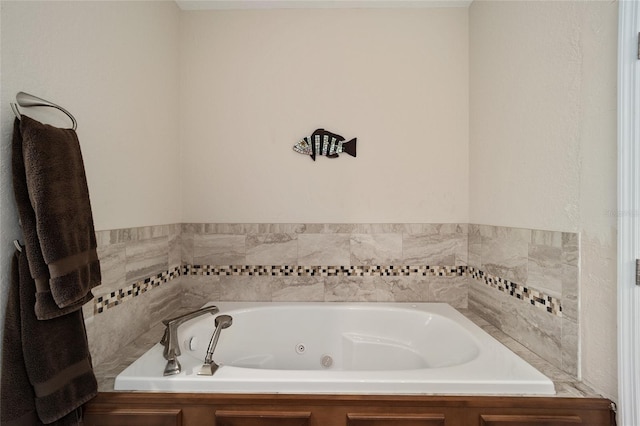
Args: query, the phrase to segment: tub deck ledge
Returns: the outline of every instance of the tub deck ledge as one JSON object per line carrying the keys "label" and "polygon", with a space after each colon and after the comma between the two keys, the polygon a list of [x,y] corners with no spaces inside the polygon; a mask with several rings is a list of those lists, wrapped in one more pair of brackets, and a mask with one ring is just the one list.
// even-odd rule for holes
{"label": "tub deck ledge", "polygon": [[[470,310],[466,309],[456,309],[466,317],[518,355],[553,381],[556,392],[555,397],[563,397],[578,398],[582,397],[597,398],[602,397],[584,384],[541,358]],[[93,367],[98,380],[99,392],[115,392],[114,387],[115,377],[134,361],[147,351],[161,339],[164,329],[163,324],[159,323],[118,351],[114,358]],[[177,309],[172,315],[176,316],[194,309],[193,307]]]}

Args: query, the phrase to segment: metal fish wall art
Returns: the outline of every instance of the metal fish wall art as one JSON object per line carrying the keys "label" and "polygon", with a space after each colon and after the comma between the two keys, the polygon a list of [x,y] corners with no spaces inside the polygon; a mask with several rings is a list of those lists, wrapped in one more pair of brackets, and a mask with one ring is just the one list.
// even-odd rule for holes
{"label": "metal fish wall art", "polygon": [[304,155],[308,155],[315,161],[317,155],[323,155],[329,158],[338,158],[339,154],[343,152],[356,158],[356,145],[357,137],[345,143],[345,138],[341,136],[323,129],[316,129],[313,134],[302,139],[293,146],[293,150]]}

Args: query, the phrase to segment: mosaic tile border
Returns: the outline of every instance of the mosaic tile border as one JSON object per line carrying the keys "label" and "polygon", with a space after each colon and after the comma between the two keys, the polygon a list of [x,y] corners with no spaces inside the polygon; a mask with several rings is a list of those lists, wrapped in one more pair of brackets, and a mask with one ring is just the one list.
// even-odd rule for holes
{"label": "mosaic tile border", "polygon": [[431,266],[425,265],[413,266],[409,265],[338,266],[268,265],[193,265],[185,264],[136,282],[129,286],[94,299],[94,315],[102,313],[106,310],[122,304],[127,301],[182,275],[189,276],[258,276],[281,277],[303,277],[307,276],[328,277],[339,277],[343,276],[354,277],[380,276],[385,277],[453,277],[468,276],[493,288],[532,305],[558,317],[562,317],[562,306],[560,300],[537,290],[487,273],[474,267],[466,266]]}
{"label": "mosaic tile border", "polygon": [[562,318],[562,306],[560,300],[537,290],[531,288],[493,275],[477,269],[473,267],[468,267],[467,270],[470,277],[491,287],[523,301],[527,301],[532,305],[538,308],[543,309],[550,313]]}
{"label": "mosaic tile border", "polygon": [[172,280],[180,276],[183,268],[179,265],[174,268],[136,282],[129,286],[110,293],[106,295],[95,298],[94,305],[94,315],[101,313],[108,309],[112,308],[121,304],[148,291]]}
{"label": "mosaic tile border", "polygon": [[278,265],[271,266],[259,265],[183,265],[183,275],[239,276],[288,276],[295,277],[308,276],[331,277],[348,276],[352,277],[373,276],[444,276],[449,277],[466,275],[467,267],[463,266],[361,266],[300,266]]}

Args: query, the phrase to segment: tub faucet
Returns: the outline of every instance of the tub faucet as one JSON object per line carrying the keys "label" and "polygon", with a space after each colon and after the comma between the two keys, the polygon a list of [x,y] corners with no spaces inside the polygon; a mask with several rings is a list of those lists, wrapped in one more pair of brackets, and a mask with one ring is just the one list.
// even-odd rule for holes
{"label": "tub faucet", "polygon": [[207,313],[215,314],[220,310],[215,306],[208,306],[185,314],[174,318],[162,320],[166,328],[160,342],[164,347],[163,355],[167,362],[164,372],[164,376],[179,374],[181,370],[181,366],[177,358],[181,354],[179,346],[178,327],[182,324],[190,320]]}
{"label": "tub faucet", "polygon": [[218,341],[221,330],[227,328],[232,325],[232,317],[228,315],[221,315],[215,318],[215,324],[216,327],[214,333],[210,342],[208,348],[204,363],[197,375],[212,375],[216,372],[219,367],[212,359],[214,351]]}

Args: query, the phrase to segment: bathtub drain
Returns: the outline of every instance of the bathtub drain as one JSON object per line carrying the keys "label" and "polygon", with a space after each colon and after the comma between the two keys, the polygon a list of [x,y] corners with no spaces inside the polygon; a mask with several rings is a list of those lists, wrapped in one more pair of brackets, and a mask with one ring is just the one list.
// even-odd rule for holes
{"label": "bathtub drain", "polygon": [[333,362],[333,360],[331,356],[326,354],[321,357],[321,366],[324,368],[329,368],[332,366]]}
{"label": "bathtub drain", "polygon": [[306,348],[304,344],[303,343],[299,343],[295,346],[295,349],[296,353],[301,354],[302,354],[305,352]]}

